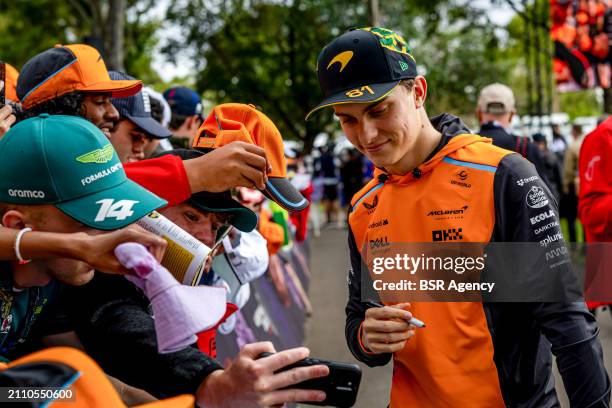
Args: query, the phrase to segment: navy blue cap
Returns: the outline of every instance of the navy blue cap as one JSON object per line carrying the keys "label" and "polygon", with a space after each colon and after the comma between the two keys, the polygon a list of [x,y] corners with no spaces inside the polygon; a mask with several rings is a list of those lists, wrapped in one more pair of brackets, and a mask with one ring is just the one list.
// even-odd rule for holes
{"label": "navy blue cap", "polygon": [[185,87],[174,87],[165,91],[163,95],[170,106],[172,113],[185,116],[202,115],[202,105],[200,96],[194,91]]}
{"label": "navy blue cap", "polygon": [[[132,96],[121,98],[111,98],[111,102],[118,111],[121,117],[127,118],[148,134],[154,138],[161,139],[170,137],[172,135],[170,131],[154,119],[151,114],[151,106],[149,96],[146,90],[142,89],[141,91]],[[135,78],[123,73],[115,71],[109,71],[110,78],[113,80],[133,80]]]}
{"label": "navy blue cap", "polygon": [[388,29],[377,27],[367,27],[349,31],[341,35],[325,46],[319,55],[317,62],[317,73],[320,87],[325,99],[307,114],[306,121],[316,112],[324,108],[339,104],[356,103],[372,103],[382,100],[404,79],[414,79],[417,75],[417,66],[411,51],[406,42],[400,35]]}

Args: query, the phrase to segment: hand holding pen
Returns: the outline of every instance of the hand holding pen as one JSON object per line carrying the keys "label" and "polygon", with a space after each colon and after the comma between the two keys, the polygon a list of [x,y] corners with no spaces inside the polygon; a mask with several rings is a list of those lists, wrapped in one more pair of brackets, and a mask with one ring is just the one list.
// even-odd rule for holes
{"label": "hand holding pen", "polygon": [[412,314],[406,309],[410,307],[410,303],[402,303],[390,306],[385,306],[376,302],[368,302],[371,307],[366,310],[365,317],[360,330],[360,340],[365,351],[377,354],[397,352],[405,347],[406,343],[415,333],[416,325],[411,322]]}
{"label": "hand holding pen", "polygon": [[[412,317],[408,322],[418,328],[425,328],[426,326],[424,322],[414,317]],[[377,302],[370,301],[365,303],[371,307],[385,307],[385,305],[381,303]]]}

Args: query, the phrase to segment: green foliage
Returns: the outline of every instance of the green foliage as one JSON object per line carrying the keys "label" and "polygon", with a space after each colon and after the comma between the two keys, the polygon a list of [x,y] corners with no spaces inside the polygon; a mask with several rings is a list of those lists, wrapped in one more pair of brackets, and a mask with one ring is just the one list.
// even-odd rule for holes
{"label": "green foliage", "polygon": [[[553,111],[566,112],[571,120],[581,116],[599,116],[601,112],[601,106],[593,90],[588,90],[566,93],[557,92],[555,87],[551,64],[546,58],[549,52],[552,52],[552,42],[549,35],[548,28],[542,25],[550,23],[546,20],[540,23],[540,28],[537,32],[541,49],[540,53],[542,63],[540,70],[544,93],[549,88],[553,95]],[[517,102],[519,114],[528,114],[528,102],[527,83],[529,79],[534,88],[533,73],[528,73],[524,40],[526,25],[524,16],[517,14],[506,27],[509,40],[505,51],[508,56],[517,63],[511,75],[511,81]],[[533,18],[534,2],[529,2],[526,13],[527,18]],[[545,11],[543,4],[546,0],[538,0],[539,12]],[[542,98],[544,95],[539,95],[535,92],[535,98]],[[535,55],[535,49],[530,51]],[[535,30],[532,25],[531,30]],[[551,82],[546,82],[547,78]]]}
{"label": "green foliage", "polygon": [[[303,140],[308,146],[321,131],[332,133],[339,128],[328,110],[308,121],[304,122],[304,115],[322,99],[315,72],[317,55],[326,43],[349,28],[368,25],[367,1],[360,0],[171,0],[164,21],[151,19],[147,12],[158,3],[154,0],[128,0],[125,30],[125,67],[127,72],[162,90],[171,85],[195,86],[207,99],[215,103],[230,101],[253,103],[269,115],[279,127],[285,137]],[[496,27],[489,20],[484,8],[476,8],[463,0],[397,0],[380,2],[380,26],[393,28],[403,35],[412,49],[421,73],[425,74],[429,87],[427,106],[430,115],[446,111],[472,119],[479,89],[490,82],[510,83],[516,94],[519,113],[527,113],[527,81],[534,81],[527,73],[524,44],[525,21],[519,14],[505,27]],[[0,57],[19,68],[31,56],[58,43],[83,42],[87,37],[105,36],[105,14],[109,0],[69,0],[62,2],[47,0],[12,1],[0,0]],[[161,37],[167,37],[168,28],[180,33],[166,43],[163,52],[172,61],[178,56],[191,58],[195,66],[193,74],[164,83],[152,67],[152,59]],[[557,96],[558,107],[574,116],[598,114],[597,101],[592,92]],[[545,53],[548,36],[544,30],[540,30],[540,41]],[[541,73],[544,83],[549,65],[543,64]]]}
{"label": "green foliage", "polygon": [[194,3],[174,2],[170,7],[167,19],[181,26],[183,31],[181,39],[170,43],[165,51],[172,56],[182,51],[184,42],[190,45],[198,68],[196,76],[196,86],[199,91],[211,95],[216,102],[236,102],[253,103],[269,115],[279,127],[285,137],[311,142],[317,134],[332,123],[327,115],[316,116],[309,122],[304,121],[305,114],[322,99],[315,73],[316,61],[319,50],[336,35],[352,25],[366,26],[365,7],[343,7],[342,2],[320,1],[296,1],[291,4],[275,2],[254,2],[250,7],[245,7],[242,1]]}
{"label": "green foliage", "polygon": [[[56,44],[61,44],[85,42],[91,38],[104,35],[104,26],[109,17],[101,14],[108,2],[103,0],[72,0],[61,2],[50,0],[34,0],[20,1],[0,0],[0,59],[10,63],[19,69],[26,61],[34,55],[52,47]],[[127,72],[148,82],[156,83],[161,80],[151,66],[153,52],[158,42],[157,32],[161,26],[160,21],[151,21],[143,17],[155,2],[151,0],[129,0],[127,6],[129,18],[125,26],[125,66]]]}
{"label": "green foliage", "polygon": [[482,30],[468,30],[443,33],[439,33],[436,37],[429,39],[414,52],[417,60],[425,69],[429,86],[428,113],[452,112],[460,115],[473,114],[477,101],[478,91],[487,84],[494,82],[506,82],[513,65],[497,47],[497,42],[492,31],[487,32]]}
{"label": "green foliage", "polygon": [[[144,20],[143,16],[147,8],[139,10],[135,4],[132,9],[134,12],[129,14],[135,14],[134,19],[128,18],[125,29],[125,59],[124,63],[126,72],[148,84],[155,86],[163,83],[159,75],[152,67],[153,56],[159,41],[158,33],[162,26],[161,21],[155,20]],[[148,1],[144,3],[152,3]]]}
{"label": "green foliage", "polygon": [[560,111],[565,112],[569,115],[571,122],[577,117],[592,116],[601,116],[601,105],[598,101],[594,90],[586,90],[584,91],[560,93],[558,94]]}
{"label": "green foliage", "polygon": [[37,53],[52,47],[56,44],[69,42],[70,38],[81,33],[79,19],[70,12],[70,8],[66,3],[49,0],[16,1],[12,0],[0,0],[0,59],[10,63],[19,69],[28,59]]}
{"label": "green foliage", "polygon": [[[235,101],[255,104],[272,118],[286,137],[304,140],[308,144],[319,132],[337,130],[337,122],[331,120],[329,112],[323,112],[308,122],[304,122],[304,115],[322,99],[315,74],[316,57],[324,45],[348,28],[368,25],[366,2],[318,0],[274,1],[188,1],[173,0],[167,14],[167,20],[182,28],[181,38],[170,42],[164,51],[171,56],[184,52],[186,43],[197,65],[196,86],[200,92],[204,92],[216,102]],[[463,115],[474,110],[477,89],[487,83],[508,77],[514,62],[505,58],[493,27],[488,23],[484,10],[467,7],[464,2],[449,0],[407,0],[380,3],[381,25],[396,29],[405,37],[428,80],[430,92],[427,105],[430,112],[452,111]]]}

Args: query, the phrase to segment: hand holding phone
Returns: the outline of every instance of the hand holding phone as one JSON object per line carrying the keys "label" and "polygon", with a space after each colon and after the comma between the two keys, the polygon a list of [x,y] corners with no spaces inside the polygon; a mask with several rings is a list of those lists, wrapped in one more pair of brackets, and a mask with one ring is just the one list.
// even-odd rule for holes
{"label": "hand holding phone", "polygon": [[[240,351],[234,360],[228,364],[224,370],[216,370],[207,377],[199,388],[196,394],[198,405],[249,408],[257,408],[263,406],[280,406],[285,403],[293,403],[297,401],[322,401],[325,397],[325,393],[317,390],[296,388],[297,384],[310,379],[327,376],[330,372],[327,366],[319,365],[295,368],[288,371],[279,372],[287,365],[300,361],[309,356],[309,349],[302,347],[293,348],[276,353],[273,344],[269,342],[259,342],[245,345]],[[264,352],[271,352],[276,354],[261,359],[257,358]]]}
{"label": "hand holding phone", "polygon": [[[329,369],[329,375],[325,377],[316,378],[293,385],[289,388],[298,389],[307,389],[324,391],[326,394],[326,399],[320,402],[300,402],[304,404],[322,406],[347,407],[351,407],[355,404],[358,392],[362,374],[361,368],[357,364],[340,362],[330,360],[310,358],[306,358],[293,364],[284,367],[276,372],[286,371],[298,367],[308,367],[318,365],[326,365]],[[274,354],[273,353],[265,352],[259,355],[259,358],[265,358]]]}

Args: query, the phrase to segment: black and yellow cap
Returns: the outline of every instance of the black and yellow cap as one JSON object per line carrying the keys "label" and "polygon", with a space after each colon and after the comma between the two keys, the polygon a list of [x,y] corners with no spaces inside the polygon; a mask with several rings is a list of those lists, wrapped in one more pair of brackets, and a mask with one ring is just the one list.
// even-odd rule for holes
{"label": "black and yellow cap", "polygon": [[317,63],[317,73],[320,86],[325,99],[307,114],[306,121],[320,109],[338,104],[349,103],[371,103],[383,98],[387,95],[398,85],[401,80],[415,78],[417,74],[416,62],[404,39],[398,34],[388,29],[376,27],[368,27],[349,31],[336,38],[321,51]]}

